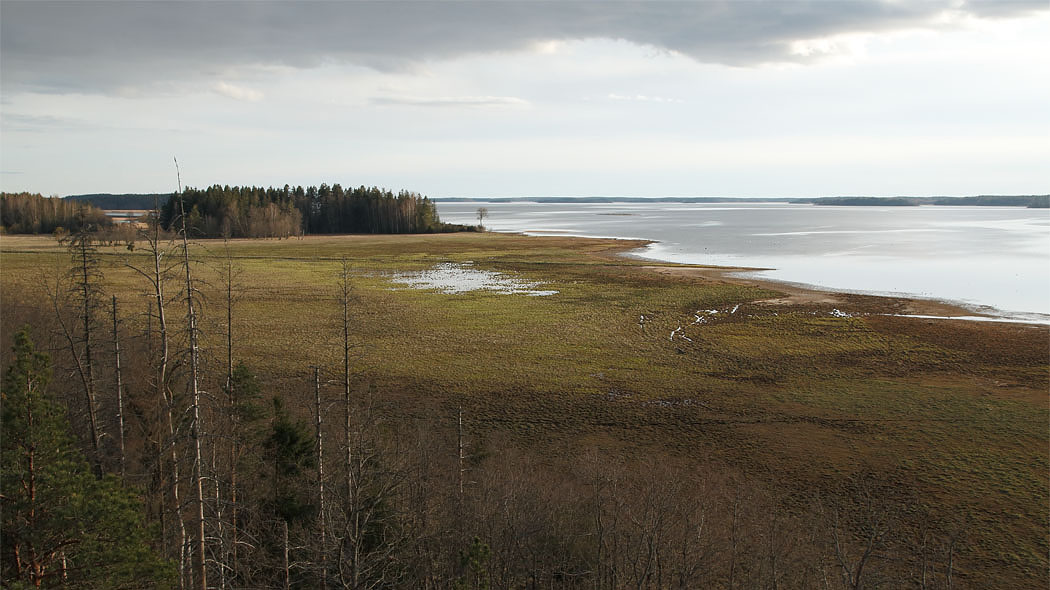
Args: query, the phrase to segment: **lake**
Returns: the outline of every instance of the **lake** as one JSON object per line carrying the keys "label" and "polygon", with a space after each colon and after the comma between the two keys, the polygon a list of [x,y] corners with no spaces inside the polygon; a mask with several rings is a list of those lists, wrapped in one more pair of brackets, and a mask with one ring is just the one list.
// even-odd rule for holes
{"label": "lake", "polygon": [[771,269],[756,273],[764,278],[841,291],[901,295],[957,302],[975,310],[1011,317],[1050,320],[1050,210],[1013,207],[918,206],[914,207],[849,207],[757,202],[751,203],[472,203],[438,202],[438,212],[443,222],[477,224],[476,210],[483,206],[489,210],[484,226],[493,231],[548,235],[652,239],[654,243],[631,254],[668,262]]}

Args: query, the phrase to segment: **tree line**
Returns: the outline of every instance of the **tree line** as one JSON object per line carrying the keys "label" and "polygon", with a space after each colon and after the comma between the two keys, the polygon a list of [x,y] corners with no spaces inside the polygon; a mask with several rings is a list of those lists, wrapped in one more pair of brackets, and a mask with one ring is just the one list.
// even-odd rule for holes
{"label": "tree line", "polygon": [[[37,352],[28,331],[17,334],[3,385],[0,572],[4,587],[209,588],[491,589],[754,588],[963,588],[968,565],[961,559],[969,525],[965,516],[932,512],[921,497],[862,473],[825,495],[789,493],[725,465],[657,465],[599,449],[577,450],[560,459],[538,456],[488,432],[469,406],[448,405],[409,419],[354,372],[354,268],[344,259],[332,276],[333,323],[315,327],[339,348],[337,365],[304,367],[277,389],[266,386],[240,351],[250,337],[236,331],[241,289],[238,265],[228,251],[205,267],[192,250],[189,216],[182,205],[165,235],[156,223],[140,232],[141,247],[124,259],[148,297],[127,301],[105,292],[104,265],[91,232],[69,236],[67,268],[47,283],[47,309],[31,304],[17,311],[50,355]],[[223,294],[205,306],[199,289],[207,279]],[[64,376],[48,382],[52,370]]]}
{"label": "tree line", "polygon": [[469,230],[473,227],[441,223],[435,205],[430,199],[415,192],[401,191],[396,194],[386,189],[363,187],[344,189],[340,184],[318,186],[269,188],[214,185],[205,189],[188,188],[176,199],[168,199],[161,209],[160,218],[163,227],[170,228],[180,206],[185,206],[187,226],[192,236],[207,237],[285,237],[306,234],[373,233],[425,233]]}
{"label": "tree line", "polygon": [[104,211],[88,203],[68,200],[56,197],[47,197],[29,192],[11,193],[0,193],[0,225],[4,232],[14,234],[50,234],[58,230],[75,232],[87,227],[107,227],[113,225]]}

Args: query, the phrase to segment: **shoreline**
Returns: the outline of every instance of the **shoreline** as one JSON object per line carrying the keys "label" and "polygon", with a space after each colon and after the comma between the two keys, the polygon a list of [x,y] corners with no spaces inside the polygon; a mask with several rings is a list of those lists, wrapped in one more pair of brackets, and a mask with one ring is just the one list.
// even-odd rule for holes
{"label": "shoreline", "polygon": [[[1050,276],[1045,272],[1046,216],[1029,211],[997,213],[1000,208],[956,207],[969,212],[868,220],[845,213],[820,217],[821,223],[807,220],[808,213],[795,211],[780,221],[777,213],[763,212],[767,203],[744,203],[762,214],[752,219],[750,212],[718,213],[719,207],[665,205],[646,203],[579,204],[546,208],[506,205],[492,210],[492,231],[543,236],[635,239],[650,246],[627,255],[657,262],[702,266],[748,267],[771,268],[755,274],[755,280],[771,280],[811,290],[934,301],[966,311],[952,315],[997,317],[1050,325]],[[451,221],[470,217],[469,206],[451,203],[438,210]],[[996,238],[981,248],[968,237],[972,225],[980,236]],[[812,234],[868,234],[872,236],[808,236]],[[641,216],[618,219],[602,216],[625,213]],[[826,207],[822,209],[857,209],[848,207]]]}
{"label": "shoreline", "polygon": [[[884,314],[903,317],[912,316],[925,316],[930,318],[956,319],[970,321],[974,318],[1001,319],[996,316],[976,311],[948,301],[879,294],[839,291],[777,280],[746,276],[739,276],[743,273],[758,271],[763,269],[740,267],[711,267],[647,265],[638,267],[662,275],[689,277],[732,284],[762,288],[783,293],[783,296],[757,301],[762,304],[777,306],[830,305],[845,306],[854,306],[858,303],[857,298],[883,300],[900,308],[897,313]],[[1021,323],[1039,324],[1035,322],[1012,320]]]}
{"label": "shoreline", "polygon": [[[626,266],[666,276],[755,287],[780,292],[782,296],[754,302],[772,307],[839,306],[849,313],[904,317],[913,316],[917,319],[1007,323],[1028,326],[1050,327],[1050,315],[1033,312],[1012,312],[989,307],[976,307],[948,300],[927,298],[900,294],[852,291],[754,276],[749,274],[773,269],[766,267],[723,266],[680,263],[643,256],[638,252],[659,240],[606,236],[590,236],[530,231],[490,231],[482,232],[497,235],[613,243],[598,256],[618,262],[630,261],[634,263]],[[48,251],[56,246],[48,235],[41,245],[40,235],[18,234],[3,234],[3,252],[35,251],[43,244]],[[409,235],[452,238],[460,233],[441,234],[391,234],[382,236],[370,234],[321,234],[305,236],[300,240],[312,241],[386,238]],[[237,239],[232,242],[249,241],[253,239]],[[203,243],[211,240],[196,240]]]}
{"label": "shoreline", "polygon": [[[1036,318],[1031,316],[1046,316],[1037,312],[1013,312],[987,307],[979,308],[948,300],[917,297],[906,294],[893,294],[843,290],[819,286],[745,275],[775,269],[764,267],[744,267],[686,264],[652,258],[634,253],[659,240],[632,238],[558,235],[588,240],[616,240],[624,243],[623,248],[616,251],[614,256],[653,264],[641,264],[637,267],[657,274],[761,288],[781,292],[783,296],[755,302],[773,306],[831,305],[860,307],[860,313],[923,319],[939,319],[970,322],[983,321],[1045,327],[1050,326],[1050,316]],[[527,230],[520,232],[494,232],[543,237]]]}

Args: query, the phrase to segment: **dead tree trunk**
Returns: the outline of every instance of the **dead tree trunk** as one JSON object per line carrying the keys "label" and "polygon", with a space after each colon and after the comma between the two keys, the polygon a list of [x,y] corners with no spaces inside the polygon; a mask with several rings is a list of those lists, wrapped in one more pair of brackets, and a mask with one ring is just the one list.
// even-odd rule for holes
{"label": "dead tree trunk", "polygon": [[[84,388],[85,398],[85,403],[89,409],[90,431],[93,449],[97,451],[98,445],[98,437],[94,422],[94,413],[91,409],[94,405],[94,397],[88,385],[90,381],[83,359],[78,350],[75,328],[64,316],[63,303],[61,299],[61,294],[64,284],[60,278],[56,278],[56,282],[53,289],[49,286],[47,290],[57,322],[62,331],[63,336],[69,348],[71,357]],[[101,472],[96,459],[98,452],[92,458],[96,476],[100,476]]]}
{"label": "dead tree trunk", "polygon": [[461,499],[464,492],[464,480],[465,468],[464,463],[465,457],[463,431],[463,412],[461,406],[457,408],[457,462],[458,488]]}
{"label": "dead tree trunk", "polygon": [[352,401],[350,380],[349,308],[351,291],[350,278],[350,269],[348,261],[343,257],[341,267],[341,290],[343,345],[343,372],[345,457],[346,513],[347,520],[346,525],[349,535],[354,541],[353,554],[351,566],[351,578],[353,587],[357,587],[358,570],[357,525],[358,511],[356,507],[357,498],[354,485],[352,411]]}
{"label": "dead tree trunk", "polygon": [[[194,446],[194,477],[196,512],[196,525],[198,540],[195,555],[196,567],[198,574],[195,581],[201,590],[207,590],[206,551],[202,463],[202,447],[201,436],[202,430],[201,399],[199,387],[199,350],[197,317],[194,301],[194,291],[188,243],[188,231],[180,178],[179,187],[183,266],[185,281],[185,300],[187,311],[187,326],[190,351],[190,377],[189,386],[192,408],[191,438]],[[178,172],[177,160],[175,160],[176,167]]]}
{"label": "dead tree trunk", "polygon": [[120,472],[122,480],[126,478],[126,453],[124,419],[123,385],[121,368],[120,349],[118,333],[117,297],[113,294],[112,299],[112,325],[115,371],[117,410],[120,457]]}
{"label": "dead tree trunk", "polygon": [[318,531],[320,539],[320,578],[322,590],[327,590],[327,533],[325,517],[326,513],[324,477],[323,447],[320,390],[319,368],[314,366],[315,414],[316,451],[317,458],[318,512]]}
{"label": "dead tree trunk", "polygon": [[282,518],[283,532],[283,584],[284,590],[290,590],[290,573],[289,550],[289,542],[288,521]]}
{"label": "dead tree trunk", "polygon": [[[169,492],[178,530],[177,548],[179,581],[179,588],[186,588],[186,559],[187,537],[180,492],[181,480],[181,467],[180,454],[177,449],[176,400],[168,385],[170,356],[169,334],[167,325],[165,284],[171,274],[165,258],[166,252],[161,248],[160,214],[159,198],[154,197],[154,215],[150,221],[151,227],[144,237],[150,252],[152,268],[145,270],[130,264],[126,265],[149,282],[152,290],[147,321],[148,337],[151,361],[154,366],[154,383],[157,399],[163,412],[167,428],[168,440],[157,448],[160,455],[167,451],[171,477]],[[156,327],[158,342],[155,359],[153,355],[153,310],[156,303]],[[158,456],[158,463],[163,460]]]}
{"label": "dead tree trunk", "polygon": [[92,335],[100,302],[100,276],[97,252],[91,243],[91,238],[86,229],[82,229],[73,236],[70,245],[74,261],[74,275],[73,286],[79,299],[80,315],[82,326],[83,363],[80,363],[76,350],[72,351],[77,360],[78,370],[83,384],[88,415],[93,454],[92,458],[94,471],[97,478],[101,478],[103,473],[101,444],[102,434],[98,422],[94,367],[94,356]]}
{"label": "dead tree trunk", "polygon": [[232,386],[233,362],[233,346],[232,329],[233,289],[234,275],[233,264],[228,242],[225,245],[226,261],[226,265],[224,269],[224,279],[226,290],[226,307],[227,317],[226,346],[227,358],[226,387],[229,391]]}
{"label": "dead tree trunk", "polygon": [[101,436],[97,423],[97,416],[94,383],[91,332],[93,309],[92,303],[94,298],[89,280],[89,266],[87,240],[87,236],[82,236],[83,243],[79,249],[80,265],[79,270],[81,274],[82,308],[86,377],[86,387],[88,407],[94,454],[96,476],[101,477],[102,472],[101,468],[100,443]]}
{"label": "dead tree trunk", "polygon": [[346,485],[348,496],[348,500],[352,500],[353,483],[352,458],[352,404],[350,380],[349,312],[349,307],[351,290],[349,262],[343,257],[340,277],[341,281],[342,324],[343,342],[343,379],[345,434]]}
{"label": "dead tree trunk", "polygon": [[153,314],[152,309],[152,300],[147,299],[146,331],[147,353],[147,358],[151,360],[153,359],[153,341],[152,318]]}
{"label": "dead tree trunk", "polygon": [[[226,372],[225,387],[227,407],[226,415],[230,434],[228,448],[229,468],[229,499],[230,513],[228,539],[224,520],[217,515],[220,542],[224,547],[224,563],[219,568],[223,589],[226,583],[226,568],[236,576],[237,568],[238,514],[237,495],[237,441],[235,431],[236,394],[233,379],[233,345],[232,326],[235,272],[228,241],[224,239],[225,265],[222,269],[222,278],[226,293]],[[217,507],[221,506],[221,497],[219,479],[215,476],[215,499]],[[213,456],[218,454],[218,444],[215,442]],[[217,475],[217,469],[212,471]]]}

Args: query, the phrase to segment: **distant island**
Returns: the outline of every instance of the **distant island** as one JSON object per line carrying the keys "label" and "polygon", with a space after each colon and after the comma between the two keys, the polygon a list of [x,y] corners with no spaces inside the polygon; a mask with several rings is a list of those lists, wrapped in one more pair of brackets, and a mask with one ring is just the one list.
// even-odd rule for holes
{"label": "distant island", "polygon": [[1050,208],[1050,195],[1019,195],[1015,196],[997,195],[981,195],[980,196],[956,197],[830,197],[807,199],[792,199],[790,203],[807,203],[817,205],[840,206],[915,206],[926,205],[949,206],[1011,206],[1033,208]]}

